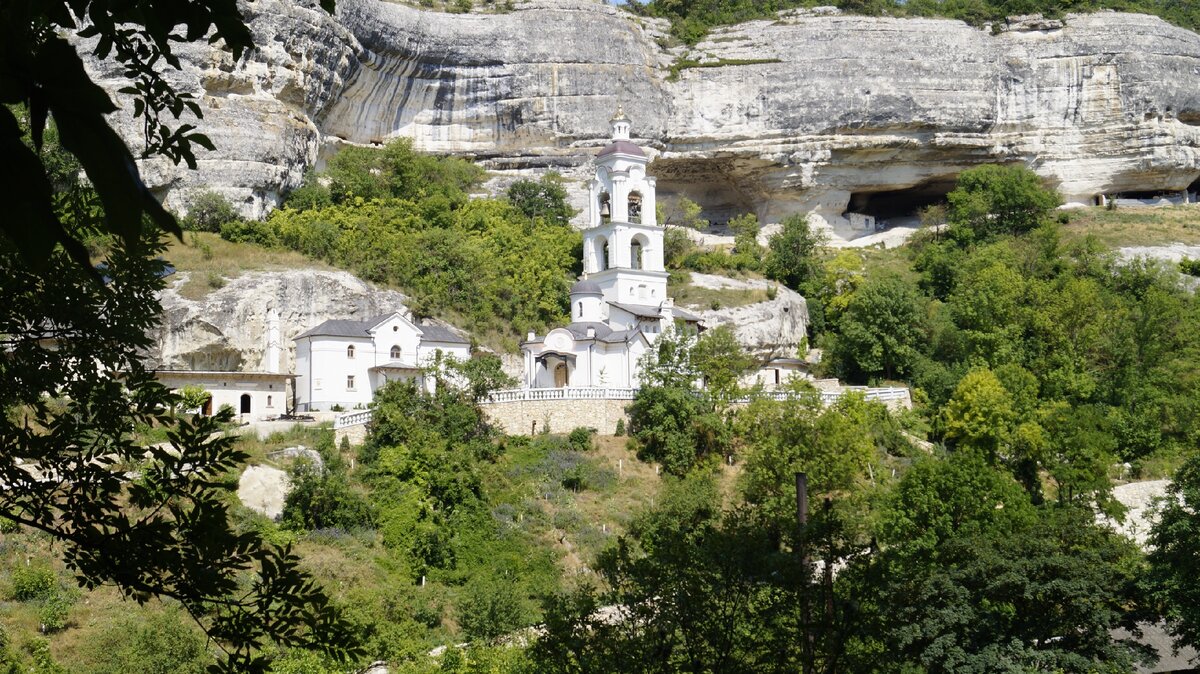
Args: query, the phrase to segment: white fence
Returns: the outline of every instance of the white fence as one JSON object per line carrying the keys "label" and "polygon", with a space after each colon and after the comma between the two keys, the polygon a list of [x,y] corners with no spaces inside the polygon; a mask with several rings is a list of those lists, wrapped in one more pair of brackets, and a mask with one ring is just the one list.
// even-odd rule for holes
{"label": "white fence", "polygon": [[633,400],[638,389],[634,388],[601,388],[597,387],[583,388],[532,388],[501,390],[493,393],[486,402],[497,403],[560,400]]}
{"label": "white fence", "polygon": [[[486,402],[496,404],[516,402],[577,400],[633,400],[638,389],[634,388],[530,388],[495,391]],[[896,387],[884,388],[874,388],[849,386],[836,390],[819,391],[822,403],[828,405],[832,404],[848,393],[862,393],[867,400],[908,405],[910,398],[909,389]],[[335,419],[334,428],[338,430],[369,423],[372,417],[372,410],[365,410],[340,415]],[[768,391],[756,395],[779,401],[786,400],[795,395],[789,391]],[[749,402],[748,398],[734,402]]]}
{"label": "white fence", "polygon": [[372,417],[372,410],[364,410],[338,415],[334,421],[334,429],[338,430],[349,427],[369,423]]}

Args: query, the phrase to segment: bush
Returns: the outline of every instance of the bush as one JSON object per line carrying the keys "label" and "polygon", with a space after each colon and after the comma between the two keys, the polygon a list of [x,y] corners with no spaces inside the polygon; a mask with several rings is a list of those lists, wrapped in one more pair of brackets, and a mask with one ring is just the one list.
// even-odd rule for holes
{"label": "bush", "polygon": [[70,609],[74,602],[74,598],[64,592],[56,592],[44,600],[38,614],[42,633],[48,633],[60,631],[67,626]]}
{"label": "bush", "polygon": [[568,434],[567,443],[570,448],[576,451],[587,451],[593,449],[593,436],[597,431],[591,428],[577,427]]}
{"label": "bush", "polygon": [[614,435],[618,437],[624,436],[626,432],[625,419],[623,418],[619,418],[615,428]]}
{"label": "bush", "polygon": [[181,226],[185,229],[194,231],[215,232],[221,231],[222,226],[239,218],[239,214],[230,202],[223,196],[210,190],[206,190],[192,198],[186,217],[181,221]]}
{"label": "bush", "polygon": [[249,243],[267,247],[273,247],[279,244],[273,228],[262,221],[252,221],[235,220],[224,224],[219,228],[221,239],[236,243]]}
{"label": "bush", "polygon": [[466,634],[474,639],[491,642],[524,626],[527,616],[523,601],[514,583],[495,578],[490,574],[482,574],[466,586],[464,597],[458,608],[459,622]]}
{"label": "bush", "polygon": [[1184,274],[1195,277],[1200,277],[1200,259],[1193,259],[1184,257],[1179,264],[1180,271]]}
{"label": "bush", "polygon": [[58,586],[56,575],[52,569],[42,566],[19,566],[12,572],[12,590],[10,595],[13,600],[26,602],[31,601],[44,600],[56,593]]}

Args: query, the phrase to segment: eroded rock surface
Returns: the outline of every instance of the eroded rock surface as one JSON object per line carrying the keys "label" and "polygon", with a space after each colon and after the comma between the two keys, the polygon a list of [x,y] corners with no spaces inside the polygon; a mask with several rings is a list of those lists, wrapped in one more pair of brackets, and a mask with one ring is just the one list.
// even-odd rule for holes
{"label": "eroded rock surface", "polygon": [[[661,192],[686,194],[703,204],[711,220],[751,210],[770,223],[792,212],[811,212],[846,236],[855,234],[843,215],[848,209],[888,217],[945,194],[961,170],[986,162],[1026,162],[1074,201],[1086,202],[1102,192],[1184,190],[1200,176],[1200,36],[1154,17],[1110,12],[1067,16],[1062,22],[1026,18],[992,31],[949,20],[872,18],[825,12],[798,12],[718,30],[693,50],[661,48],[663,26],[600,3],[583,0],[538,0],[505,14],[443,14],[376,0],[342,0],[335,16],[280,0],[260,0],[244,5],[261,48],[238,63],[205,45],[182,45],[185,69],[174,78],[210,109],[199,126],[219,147],[201,155],[198,173],[155,162],[146,167],[147,178],[175,205],[184,205],[200,185],[213,186],[253,216],[272,206],[326,151],[342,142],[370,144],[408,136],[422,150],[473,155],[500,175],[491,185],[498,189],[517,172],[556,168],[581,181],[589,158],[607,138],[607,117],[623,102],[639,141],[653,152]],[[127,136],[135,140],[140,126],[118,117]],[[670,69],[683,56],[706,67]],[[118,86],[112,72],[100,72],[106,84]]]}
{"label": "eroded rock surface", "polygon": [[691,285],[710,289],[757,290],[775,289],[775,298],[743,306],[715,309],[687,308],[701,317],[704,326],[710,328],[725,324],[732,326],[739,343],[749,351],[760,357],[797,357],[797,348],[806,335],[808,316],[806,299],[791,289],[770,281],[755,279],[734,279],[721,276],[692,272]]}
{"label": "eroded rock surface", "polygon": [[278,372],[294,372],[295,336],[329,319],[353,319],[360,320],[396,311],[406,312],[404,295],[396,291],[377,288],[346,272],[298,269],[283,271],[246,272],[198,300],[187,299],[173,289],[165,290],[160,296],[164,311],[163,321],[157,333],[155,352],[148,354],[151,365],[158,368],[233,371],[271,371],[271,364],[267,362],[267,323],[270,310],[275,309],[279,316],[281,359]]}

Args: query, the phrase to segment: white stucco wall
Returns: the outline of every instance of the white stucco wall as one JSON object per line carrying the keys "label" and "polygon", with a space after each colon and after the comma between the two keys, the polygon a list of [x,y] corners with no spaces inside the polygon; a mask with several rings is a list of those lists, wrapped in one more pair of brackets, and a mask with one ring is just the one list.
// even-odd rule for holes
{"label": "white stucco wall", "polygon": [[[286,413],[288,409],[290,391],[284,377],[261,378],[245,373],[232,372],[226,373],[179,373],[175,374],[164,372],[156,375],[161,384],[175,391],[189,385],[201,386],[212,396],[211,412],[215,413],[226,405],[230,406],[238,417],[247,421],[276,416]],[[244,415],[242,411],[242,396],[249,396],[250,411]]]}

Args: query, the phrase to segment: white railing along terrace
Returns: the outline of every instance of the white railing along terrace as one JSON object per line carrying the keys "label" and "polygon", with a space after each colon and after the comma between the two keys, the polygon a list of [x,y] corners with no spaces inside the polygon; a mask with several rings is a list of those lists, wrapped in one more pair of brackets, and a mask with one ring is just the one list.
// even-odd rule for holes
{"label": "white railing along terrace", "polygon": [[638,388],[563,387],[561,388],[527,388],[502,390],[494,392],[487,401],[493,403],[560,400],[634,400]]}
{"label": "white railing along terrace", "polygon": [[[560,388],[531,388],[500,390],[493,393],[485,402],[496,404],[516,402],[571,400],[634,400],[638,388],[601,388],[597,387],[579,388],[564,387]],[[857,386],[849,386],[833,391],[820,391],[822,404],[832,404],[848,393],[862,393],[867,400],[883,402],[908,400],[910,394],[908,389],[896,387],[884,388],[872,388]],[[334,428],[339,429],[369,423],[372,417],[372,409],[339,415],[334,422]],[[768,391],[756,395],[781,402],[795,395],[789,391]],[[749,397],[734,402],[749,402]]]}
{"label": "white railing along terrace", "polygon": [[337,430],[352,426],[369,423],[372,417],[372,410],[364,410],[338,415],[334,421],[334,429]]}

